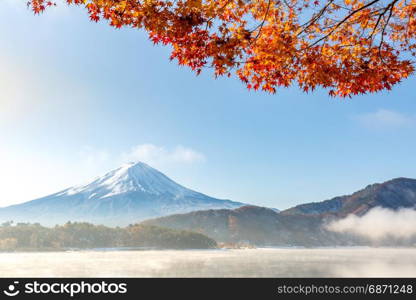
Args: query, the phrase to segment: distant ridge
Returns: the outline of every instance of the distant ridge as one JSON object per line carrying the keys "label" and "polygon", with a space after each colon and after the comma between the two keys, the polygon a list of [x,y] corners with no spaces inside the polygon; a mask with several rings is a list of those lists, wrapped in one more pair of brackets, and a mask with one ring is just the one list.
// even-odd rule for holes
{"label": "distant ridge", "polygon": [[257,206],[244,206],[236,209],[227,209],[196,211],[184,214],[178,214],[147,220],[142,222],[143,225],[150,225],[174,229],[197,231],[214,239],[218,242],[233,243],[247,243],[252,245],[265,246],[327,246],[341,244],[336,235],[329,232],[322,228],[322,219],[316,216],[294,215],[285,215],[278,213],[271,209]]}
{"label": "distant ridge", "polygon": [[[234,209],[226,209],[197,211],[184,214],[177,214],[144,221],[143,224],[159,226],[167,228],[198,231],[220,242],[229,243],[247,243],[260,246],[300,246],[304,247],[373,245],[373,241],[356,236],[328,231],[325,225],[332,221],[337,220],[351,214],[361,216],[374,207],[382,207],[394,210],[402,208],[416,208],[416,179],[397,178],[381,184],[373,184],[351,195],[338,197],[322,202],[303,204],[278,213],[271,209],[254,206],[245,206]],[[387,246],[416,246],[416,239],[400,240],[390,238],[382,241]]]}
{"label": "distant ridge", "polygon": [[404,208],[412,208],[416,207],[416,179],[404,178],[396,178],[385,182],[369,185],[365,188],[350,195],[342,196],[321,202],[310,203],[299,205],[281,212],[284,214],[304,214],[308,215],[331,214],[341,217],[351,214],[362,215],[375,206],[393,209]]}
{"label": "distant ridge", "polygon": [[38,222],[44,225],[62,224],[68,221],[84,221],[111,226],[123,226],[149,218],[204,209],[236,208],[245,205],[242,203],[217,199],[189,189],[175,182],[159,171],[142,162],[126,164],[97,178],[88,184],[72,187],[51,195],[38,199],[0,209],[0,221],[31,222]]}

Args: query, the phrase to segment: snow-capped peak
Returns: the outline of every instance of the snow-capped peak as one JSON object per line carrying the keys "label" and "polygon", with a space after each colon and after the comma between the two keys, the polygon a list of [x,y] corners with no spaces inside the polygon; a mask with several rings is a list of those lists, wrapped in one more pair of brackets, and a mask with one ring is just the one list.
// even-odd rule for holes
{"label": "snow-capped peak", "polygon": [[131,192],[136,192],[140,191],[145,193],[157,195],[168,194],[175,196],[182,196],[186,194],[196,193],[176,183],[160,172],[146,164],[142,162],[131,162],[126,164],[97,178],[89,184],[73,187],[62,192],[61,195],[72,195],[80,193],[89,194],[87,198],[104,198],[119,194]]}
{"label": "snow-capped peak", "polygon": [[142,162],[128,163],[95,179],[88,184],[76,186],[60,192],[0,210],[0,220],[17,220],[21,222],[31,221],[49,225],[62,224],[68,221],[78,221],[115,226],[126,226],[145,219],[199,210],[216,209],[233,209],[246,204],[227,200],[216,199],[186,188],[176,183],[160,172]]}

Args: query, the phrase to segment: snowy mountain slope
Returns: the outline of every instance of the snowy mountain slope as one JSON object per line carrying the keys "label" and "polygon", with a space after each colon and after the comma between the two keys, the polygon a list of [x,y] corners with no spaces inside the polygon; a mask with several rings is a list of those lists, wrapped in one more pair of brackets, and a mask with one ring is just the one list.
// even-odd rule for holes
{"label": "snowy mountain slope", "polygon": [[210,209],[233,208],[241,207],[246,204],[225,200],[216,199],[186,188],[178,184],[160,172],[144,163],[139,162],[126,164],[117,169],[97,178],[89,184],[72,187],[52,195],[20,204],[0,209],[0,221],[12,220],[16,222],[38,222],[45,225],[61,224],[70,221],[84,221],[112,226],[123,226],[146,219],[177,213],[184,213],[199,210]]}

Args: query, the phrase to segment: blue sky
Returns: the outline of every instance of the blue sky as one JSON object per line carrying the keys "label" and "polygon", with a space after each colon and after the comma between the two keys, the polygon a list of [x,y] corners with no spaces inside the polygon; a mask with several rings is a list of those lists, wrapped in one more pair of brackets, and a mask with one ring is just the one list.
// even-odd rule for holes
{"label": "blue sky", "polygon": [[325,91],[319,90],[311,94],[303,94],[295,87],[280,90],[274,95],[249,91],[236,79],[222,78],[215,80],[209,70],[197,77],[189,70],[169,61],[169,49],[152,45],[143,32],[135,30],[115,30],[103,23],[91,23],[83,10],[61,6],[50,10],[42,16],[34,16],[25,6],[25,1],[5,0],[0,3],[0,90],[0,171],[1,206],[33,199],[85,181],[111,169],[128,160],[144,160],[181,184],[212,196],[283,209],[304,202],[325,200],[334,196],[351,193],[369,184],[401,176],[416,178],[416,115],[415,76],[395,87],[392,91],[344,100],[329,98]]}

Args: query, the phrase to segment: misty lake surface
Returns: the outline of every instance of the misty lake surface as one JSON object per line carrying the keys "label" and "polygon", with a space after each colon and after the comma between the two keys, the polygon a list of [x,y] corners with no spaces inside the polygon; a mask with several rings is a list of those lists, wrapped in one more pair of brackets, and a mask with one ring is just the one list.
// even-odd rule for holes
{"label": "misty lake surface", "polygon": [[7,277],[416,277],[416,249],[368,248],[321,248],[317,249],[271,248],[264,249],[216,250],[185,250],[107,251],[46,252],[40,253],[0,253],[0,277]]}

